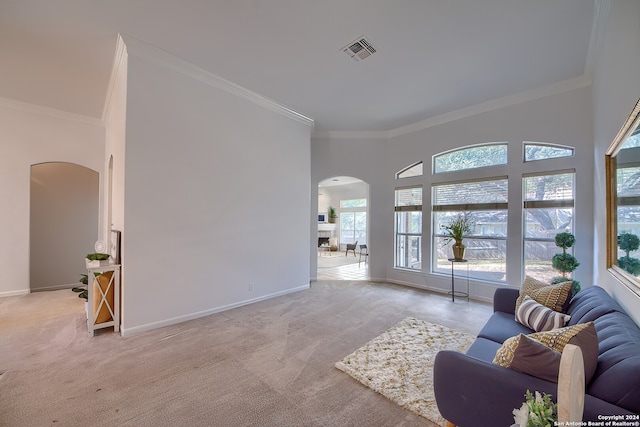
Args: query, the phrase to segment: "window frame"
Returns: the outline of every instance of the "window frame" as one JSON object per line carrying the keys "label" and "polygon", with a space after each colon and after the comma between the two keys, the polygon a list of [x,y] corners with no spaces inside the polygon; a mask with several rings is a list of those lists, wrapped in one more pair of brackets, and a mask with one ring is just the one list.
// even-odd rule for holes
{"label": "window frame", "polygon": [[[438,215],[443,212],[460,213],[468,214],[471,212],[486,211],[484,212],[498,211],[502,211],[506,212],[507,219],[504,236],[486,235],[474,233],[464,238],[472,240],[502,242],[505,247],[504,266],[504,275],[505,279],[495,283],[506,284],[506,270],[507,266],[506,257],[506,248],[508,240],[509,196],[507,192],[506,202],[489,202],[446,204],[436,204],[436,193],[438,187],[446,185],[462,185],[474,182],[492,182],[505,181],[508,192],[509,177],[505,175],[499,175],[490,177],[476,178],[451,182],[435,182],[431,184],[432,196],[432,200],[431,207],[432,211],[431,220],[431,244],[432,250],[430,264],[430,272],[433,274],[449,274],[445,271],[438,268],[438,250],[439,242],[448,235],[442,233],[437,225],[438,221]],[[474,277],[471,273],[468,277],[477,280],[487,280],[479,276]]]}
{"label": "window frame", "polygon": [[[397,187],[394,190],[394,268],[407,271],[422,271],[423,267],[423,253],[422,246],[424,223],[423,209],[424,189],[423,185],[410,185],[412,186]],[[420,268],[414,268],[404,265],[399,265],[398,258],[401,254],[400,245],[400,238],[404,243],[404,250],[405,258],[409,256],[407,251],[410,246],[409,243],[411,238],[418,238],[417,251],[417,259],[416,263],[420,263]],[[420,215],[420,232],[403,232],[398,230],[399,219],[399,215],[405,213],[416,213],[417,211]],[[398,205],[398,192],[404,190],[409,190],[412,189],[420,189],[421,193],[421,205],[416,205],[412,204],[408,205]],[[410,221],[409,217],[406,221]],[[408,258],[405,260],[408,262]]]}

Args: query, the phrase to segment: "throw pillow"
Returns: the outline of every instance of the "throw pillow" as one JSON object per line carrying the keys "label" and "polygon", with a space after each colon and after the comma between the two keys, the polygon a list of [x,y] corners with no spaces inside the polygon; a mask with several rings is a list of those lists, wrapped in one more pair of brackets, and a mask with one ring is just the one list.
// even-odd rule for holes
{"label": "throw pillow", "polygon": [[557,382],[560,363],[561,353],[550,348],[538,341],[524,334],[520,334],[514,337],[508,338],[496,353],[493,363],[506,368],[538,377],[553,382]]}
{"label": "throw pillow", "polygon": [[556,284],[548,284],[537,280],[527,275],[521,287],[520,294],[516,302],[515,312],[516,312],[526,296],[530,296],[535,301],[555,311],[566,313],[570,301],[572,297],[572,291],[573,282],[569,281]]}
{"label": "throw pillow", "polygon": [[567,314],[561,313],[548,308],[537,302],[527,295],[526,295],[523,301],[520,305],[515,316],[516,321],[538,332],[543,331],[547,331],[565,326],[571,316]]}
{"label": "throw pillow", "polygon": [[503,367],[511,369],[554,382],[557,382],[560,363],[561,353],[567,343],[579,346],[583,354],[586,385],[590,382],[596,370],[598,354],[598,343],[597,334],[593,322],[590,322],[544,332],[535,333],[528,335],[519,334],[506,340],[496,353],[493,363]]}
{"label": "throw pillow", "polygon": [[588,384],[594,375],[597,365],[599,352],[598,345],[598,336],[593,322],[589,322],[565,327],[549,331],[532,333],[529,337],[539,341],[545,345],[556,351],[561,352],[566,344],[574,344],[581,348],[585,367],[585,383]]}

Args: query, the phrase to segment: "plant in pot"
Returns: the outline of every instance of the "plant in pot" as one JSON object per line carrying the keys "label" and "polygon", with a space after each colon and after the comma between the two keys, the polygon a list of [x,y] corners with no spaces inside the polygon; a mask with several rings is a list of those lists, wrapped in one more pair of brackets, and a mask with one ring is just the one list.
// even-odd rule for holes
{"label": "plant in pot", "polygon": [[561,272],[562,276],[553,278],[551,283],[555,284],[568,281],[573,281],[572,292],[575,295],[580,289],[580,284],[577,280],[573,280],[567,276],[568,273],[572,273],[580,264],[575,257],[567,252],[567,249],[571,248],[575,243],[575,237],[570,232],[564,232],[556,234],[555,239],[556,246],[562,248],[563,253],[554,255],[552,259],[552,264],[555,269]]}
{"label": "plant in pot", "polygon": [[534,394],[527,390],[525,396],[525,401],[521,407],[513,410],[515,424],[510,427],[544,427],[558,425],[558,411],[557,404],[552,401],[551,395],[545,393],[541,394],[537,390]]}
{"label": "plant in pot", "polygon": [[107,265],[110,255],[103,253],[92,253],[85,255],[87,268],[98,267],[102,266]]}
{"label": "plant in pot", "polygon": [[331,206],[329,206],[328,214],[329,218],[329,223],[335,223],[335,220],[337,217],[335,209]]}
{"label": "plant in pot", "polygon": [[625,252],[625,256],[618,258],[618,266],[634,276],[640,275],[640,260],[634,257],[630,257],[630,252],[638,250],[640,247],[640,239],[637,235],[627,232],[619,234],[617,239],[619,248]]}
{"label": "plant in pot", "polygon": [[465,246],[463,244],[463,238],[470,233],[474,224],[468,217],[466,213],[458,213],[455,218],[451,219],[449,223],[441,227],[445,235],[444,244],[447,244],[452,241],[455,241],[452,247],[455,261],[464,259]]}

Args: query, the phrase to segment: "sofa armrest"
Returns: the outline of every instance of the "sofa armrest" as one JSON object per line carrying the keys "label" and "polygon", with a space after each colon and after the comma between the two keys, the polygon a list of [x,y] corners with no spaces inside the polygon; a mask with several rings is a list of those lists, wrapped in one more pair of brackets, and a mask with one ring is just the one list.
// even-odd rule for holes
{"label": "sofa armrest", "polygon": [[[508,426],[513,424],[513,410],[521,407],[527,390],[550,394],[555,402],[557,398],[557,384],[532,376],[501,367],[455,351],[446,350],[437,353],[434,364],[434,391],[438,408],[444,418],[459,427],[496,426]],[[601,415],[632,415],[632,412],[587,394],[585,395],[583,421],[601,421]]]}
{"label": "sofa armrest", "polygon": [[519,290],[511,288],[497,288],[494,294],[493,303],[494,312],[498,311],[513,314],[515,315],[515,307],[516,301],[519,295]]}
{"label": "sofa armrest", "polygon": [[443,417],[459,427],[494,426],[508,426],[513,424],[513,410],[521,407],[527,390],[549,393],[555,397],[557,392],[557,384],[535,377],[495,365],[458,352],[446,350],[440,352],[436,355],[434,367],[434,390],[438,408]]}

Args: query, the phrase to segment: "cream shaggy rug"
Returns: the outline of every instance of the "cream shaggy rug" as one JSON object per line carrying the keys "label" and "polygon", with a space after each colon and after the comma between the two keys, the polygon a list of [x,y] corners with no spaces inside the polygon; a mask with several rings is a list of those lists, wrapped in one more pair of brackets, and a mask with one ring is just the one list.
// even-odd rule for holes
{"label": "cream shaggy rug", "polygon": [[412,318],[406,318],[340,361],[335,364],[336,368],[348,374],[366,386],[388,398],[399,405],[416,413],[439,425],[444,425],[445,421],[438,411],[433,390],[433,367],[436,353],[441,350],[455,350],[465,353],[475,338],[471,335],[453,330],[443,326]]}

